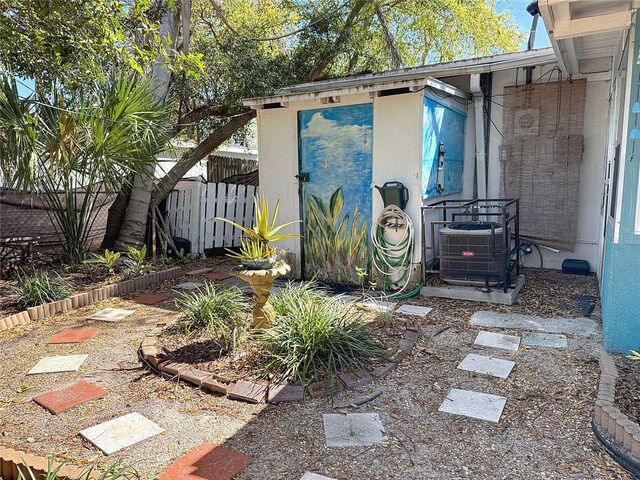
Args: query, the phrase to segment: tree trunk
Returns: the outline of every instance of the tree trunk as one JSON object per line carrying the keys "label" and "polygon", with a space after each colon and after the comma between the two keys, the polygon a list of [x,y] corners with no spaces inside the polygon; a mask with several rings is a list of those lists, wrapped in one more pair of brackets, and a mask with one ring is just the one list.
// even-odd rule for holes
{"label": "tree trunk", "polygon": [[[138,248],[145,243],[145,234],[152,189],[154,180],[155,162],[151,162],[144,172],[135,176],[129,202],[127,206],[118,236],[118,242]],[[180,6],[175,4],[173,10],[168,9],[162,19],[159,29],[159,35],[167,52],[171,49],[177,39],[180,22]],[[160,98],[167,98],[172,73],[164,66],[164,59],[163,55],[158,55],[152,66],[151,83],[156,95]]]}
{"label": "tree trunk", "polygon": [[126,183],[119,191],[114,201],[108,210],[108,214],[105,233],[100,248],[103,249],[113,249],[118,238],[124,219],[126,210],[131,196],[132,188],[132,183]]}
{"label": "tree trunk", "polygon": [[199,161],[222,144],[226,140],[256,116],[255,110],[251,110],[234,117],[233,117],[225,124],[215,130],[200,143],[197,147],[183,155],[180,159],[164,177],[158,182],[151,195],[151,204],[155,207],[171,192],[179,180]]}

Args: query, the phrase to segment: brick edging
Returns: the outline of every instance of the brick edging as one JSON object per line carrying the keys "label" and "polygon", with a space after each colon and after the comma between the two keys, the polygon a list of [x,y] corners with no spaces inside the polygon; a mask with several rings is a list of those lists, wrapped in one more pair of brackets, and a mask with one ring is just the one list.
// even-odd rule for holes
{"label": "brick edging", "polygon": [[[165,327],[177,320],[178,314],[171,314],[157,322],[156,327],[143,338],[139,351],[140,357],[152,367],[155,371],[187,382],[208,391],[227,397],[236,384],[232,379],[210,372],[198,369],[188,364],[173,362],[157,349],[158,338]],[[399,363],[411,353],[420,336],[419,327],[415,322],[407,319],[404,337],[400,340],[398,348],[390,349],[387,361],[372,372],[373,376],[366,383],[383,378],[396,368]],[[305,391],[312,399],[330,395],[343,388],[340,380],[334,378],[334,382],[316,382],[305,387]],[[269,399],[268,392],[270,384],[260,384],[240,379],[244,383],[252,384],[256,387],[265,389],[265,399]],[[232,399],[250,401],[245,399],[235,397]]]}
{"label": "brick edging", "polygon": [[608,435],[619,446],[624,448],[640,464],[640,425],[632,420],[615,406],[615,391],[618,374],[614,359],[602,349],[600,353],[600,375],[598,393],[596,402],[593,422],[600,430]]}
{"label": "brick edging", "polygon": [[45,319],[53,315],[89,305],[112,297],[124,295],[143,288],[149,287],[164,281],[176,278],[181,275],[182,271],[181,267],[174,267],[169,269],[151,273],[142,276],[108,285],[95,289],[73,295],[65,299],[28,308],[28,309],[0,320],[0,332],[32,321]]}
{"label": "brick edging", "polygon": [[[23,467],[25,463],[30,466],[34,474],[39,477],[47,472],[50,459],[32,454],[0,446],[0,477],[4,480],[17,480],[19,474],[18,467]],[[84,476],[83,471],[71,464],[63,464],[56,477],[61,480],[68,479],[76,479]],[[64,463],[54,458],[52,462],[52,469]]]}

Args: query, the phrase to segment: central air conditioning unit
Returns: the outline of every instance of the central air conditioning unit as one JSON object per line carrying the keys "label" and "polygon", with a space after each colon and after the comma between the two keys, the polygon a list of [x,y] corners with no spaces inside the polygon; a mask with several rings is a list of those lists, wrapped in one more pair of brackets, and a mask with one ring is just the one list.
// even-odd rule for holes
{"label": "central air conditioning unit", "polygon": [[442,281],[453,284],[468,285],[497,286],[501,281],[504,275],[505,265],[504,249],[505,249],[504,230],[502,226],[492,223],[468,223],[466,224],[451,224],[439,230],[440,250],[440,274]]}

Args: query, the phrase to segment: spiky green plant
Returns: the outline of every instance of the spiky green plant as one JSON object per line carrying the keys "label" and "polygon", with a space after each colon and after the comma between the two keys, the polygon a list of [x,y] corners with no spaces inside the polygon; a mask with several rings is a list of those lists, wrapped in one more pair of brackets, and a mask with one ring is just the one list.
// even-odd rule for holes
{"label": "spiky green plant", "polygon": [[357,268],[367,268],[369,263],[369,250],[367,221],[363,219],[356,204],[352,214],[343,214],[344,202],[344,195],[342,189],[338,188],[332,195],[327,206],[319,197],[312,195],[306,199],[304,240],[306,273],[315,275],[318,280],[332,283],[351,284],[359,284],[358,279],[354,274]]}
{"label": "spiky green plant", "polygon": [[64,299],[68,297],[71,291],[70,283],[56,273],[42,272],[35,271],[31,273],[22,272],[18,272],[18,285],[17,289],[18,293],[17,304],[25,308]]}
{"label": "spiky green plant", "polygon": [[228,256],[235,259],[244,260],[248,259],[253,260],[272,258],[276,255],[276,249],[268,244],[263,243],[252,238],[241,239],[241,246],[238,252],[227,249],[229,252]]}
{"label": "spiky green plant", "polygon": [[173,328],[184,335],[195,336],[212,341],[219,349],[222,354],[234,349],[242,340],[246,331],[248,323],[249,303],[238,287],[233,287],[221,289],[208,282],[202,289],[192,293],[185,293],[176,300],[176,305],[183,315],[175,323]]}
{"label": "spiky green plant", "polygon": [[297,221],[290,222],[277,226],[275,224],[278,213],[280,200],[276,201],[272,214],[270,213],[268,201],[263,192],[259,200],[258,196],[254,196],[255,215],[255,222],[253,228],[247,228],[225,218],[219,217],[215,217],[216,220],[220,220],[229,223],[243,232],[251,239],[266,245],[287,238],[299,237],[299,234],[280,234],[277,232],[286,227],[300,222]]}
{"label": "spiky green plant", "polygon": [[84,260],[83,264],[84,263],[89,264],[98,264],[104,266],[108,269],[110,273],[114,273],[114,269],[116,262],[121,258],[121,253],[112,251],[106,249],[102,255],[96,253],[92,254],[92,258]]}
{"label": "spiky green plant", "polygon": [[[99,467],[93,466],[86,468],[76,477],[69,480],[139,480],[142,478],[138,471],[132,466],[117,463],[113,463]],[[48,465],[45,474],[36,473],[33,468],[23,460],[21,465],[17,466],[18,472],[17,480],[54,480],[58,479],[63,468],[71,462],[67,461],[57,462],[53,456],[48,456]]]}
{"label": "spiky green plant", "polygon": [[255,337],[265,345],[267,352],[264,357],[263,366],[264,370],[282,380],[294,379],[306,382],[323,377],[331,378],[341,370],[367,368],[372,360],[381,356],[385,352],[380,339],[363,324],[361,316],[354,308],[333,298],[326,293],[308,284],[303,286],[290,285],[280,293],[273,296],[272,303],[276,312],[276,319],[271,327],[256,333]]}

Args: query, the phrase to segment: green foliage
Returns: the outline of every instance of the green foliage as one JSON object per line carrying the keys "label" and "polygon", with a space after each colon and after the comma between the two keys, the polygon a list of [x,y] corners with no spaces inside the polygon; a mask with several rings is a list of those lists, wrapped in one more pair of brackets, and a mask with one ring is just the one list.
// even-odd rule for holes
{"label": "green foliage", "polygon": [[367,266],[369,262],[368,231],[366,220],[362,219],[358,207],[354,207],[353,215],[343,214],[344,200],[342,189],[338,188],[332,195],[328,206],[319,197],[312,195],[306,200],[304,245],[306,262],[305,268],[319,280],[347,284],[358,284],[357,269]]}
{"label": "green foliage", "polygon": [[237,253],[230,250],[228,256],[234,258],[241,260],[246,260],[244,259],[253,260],[266,259],[274,257],[276,254],[276,249],[265,243],[256,240],[251,238],[241,240],[241,248]]}
{"label": "green foliage", "polygon": [[289,222],[275,227],[279,206],[279,199],[276,203],[272,215],[270,212],[267,198],[263,193],[260,199],[256,196],[254,197],[255,213],[255,225],[251,228],[246,228],[230,220],[216,216],[215,219],[224,221],[232,225],[247,234],[250,239],[257,243],[261,243],[265,246],[272,242],[278,241],[287,238],[294,238],[300,236],[297,234],[277,234],[280,230],[290,225],[300,223],[297,221]]}
{"label": "green foliage", "polygon": [[185,335],[193,335],[213,341],[222,354],[231,351],[240,343],[247,328],[247,318],[249,311],[249,305],[247,300],[239,289],[235,287],[219,289],[212,283],[208,283],[201,289],[193,293],[185,293],[175,302],[182,315],[175,323],[173,328]]}
{"label": "green foliage", "polygon": [[104,201],[104,191],[117,191],[132,173],[144,172],[147,165],[155,160],[155,156],[164,149],[167,142],[166,130],[167,110],[162,101],[156,99],[149,83],[128,72],[118,72],[104,82],[90,84],[72,94],[67,93],[55,84],[48,93],[37,98],[20,99],[15,79],[0,76],[0,131],[4,132],[0,139],[0,170],[12,189],[23,191],[36,191],[51,214],[53,224],[64,248],[67,260],[76,263],[86,259],[88,239],[100,204]]}
{"label": "green foliage", "polygon": [[266,345],[268,352],[265,356],[263,366],[266,372],[273,374],[280,379],[294,379],[306,382],[323,377],[332,377],[342,370],[365,368],[370,364],[371,360],[381,356],[384,350],[379,338],[362,324],[360,315],[350,305],[339,302],[321,290],[317,290],[312,283],[301,286],[290,285],[280,293],[272,296],[272,304],[277,313],[273,326],[256,334],[257,338]]}
{"label": "green foliage", "polygon": [[18,273],[18,296],[17,303],[23,307],[30,307],[63,299],[68,297],[71,291],[71,285],[56,273],[40,272],[35,271],[31,273],[24,272]]}
{"label": "green foliage", "polygon": [[147,246],[143,245],[140,249],[128,245],[124,245],[126,249],[126,255],[130,260],[134,262],[135,266],[140,273],[146,266]]}
{"label": "green foliage", "polygon": [[105,249],[104,254],[92,254],[92,258],[84,260],[83,264],[84,263],[89,264],[97,264],[106,267],[110,273],[113,273],[116,262],[120,259],[122,253],[118,252],[110,251],[109,249]]}
{"label": "green foliage", "polygon": [[636,360],[640,361],[640,353],[639,351],[631,350],[629,355],[626,357],[632,360]]}

